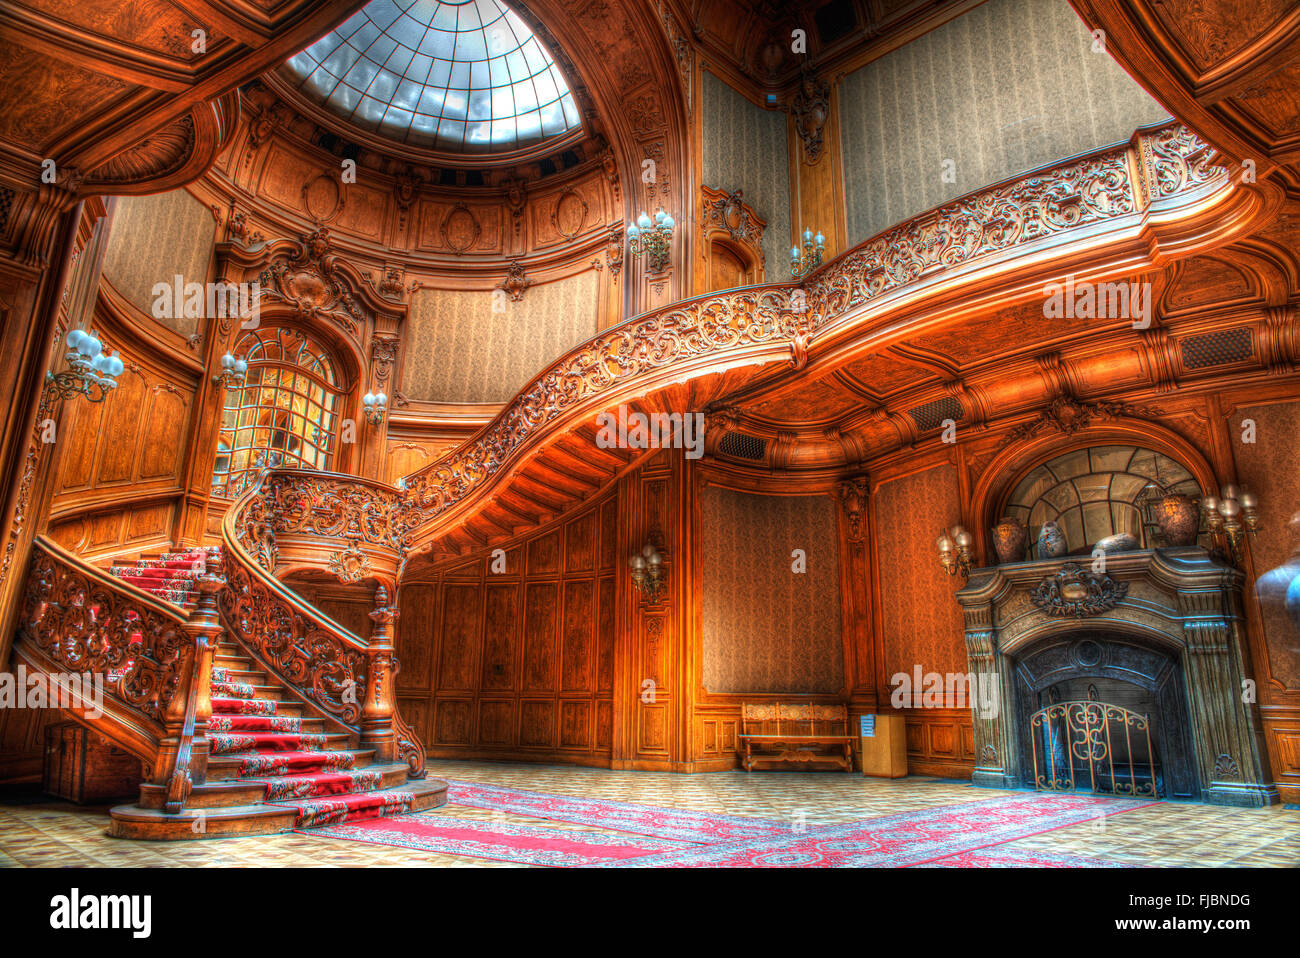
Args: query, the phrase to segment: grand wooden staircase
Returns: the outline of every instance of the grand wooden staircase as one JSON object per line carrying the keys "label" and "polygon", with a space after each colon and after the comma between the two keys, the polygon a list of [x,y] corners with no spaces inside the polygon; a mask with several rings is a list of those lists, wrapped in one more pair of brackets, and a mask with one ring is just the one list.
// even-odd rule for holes
{"label": "grand wooden staircase", "polygon": [[[112,810],[112,835],[178,839],[279,831],[337,820],[414,810],[445,802],[445,783],[424,780],[424,748],[395,707],[394,610],[388,603],[412,554],[463,554],[509,539],[562,513],[634,467],[644,448],[603,448],[596,442],[595,417],[623,405],[644,413],[704,410],[766,377],[824,362],[828,367],[899,340],[903,334],[1041,294],[1042,283],[1070,272],[1091,281],[1125,278],[1206,246],[1209,228],[1225,243],[1275,214],[1282,197],[1270,184],[1244,185],[1213,164],[1213,151],[1177,123],[1137,131],[1129,144],[1099,151],[953,201],[850,249],[798,284],[770,284],[689,299],[628,320],[579,345],[539,374],[477,435],[395,486],[353,476],[283,468],[267,470],[232,504],[223,520],[220,549],[151,557],[110,572],[87,565],[46,539],[36,541],[15,657],[46,674],[82,670],[109,676],[109,695],[98,718],[76,704],[68,712],[143,760],[147,777],[137,804]],[[345,582],[377,582],[372,634],[353,635],[283,583],[287,573],[302,569],[326,571]]]}

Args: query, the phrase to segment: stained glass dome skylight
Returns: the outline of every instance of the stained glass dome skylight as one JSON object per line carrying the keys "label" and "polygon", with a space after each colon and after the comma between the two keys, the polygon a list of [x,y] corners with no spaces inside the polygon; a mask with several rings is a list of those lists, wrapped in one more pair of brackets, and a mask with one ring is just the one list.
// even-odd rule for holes
{"label": "stained glass dome skylight", "polygon": [[298,89],[333,112],[366,129],[409,144],[463,152],[505,152],[570,132],[579,125],[579,114],[570,89],[549,54],[520,18],[497,0],[373,0],[342,25],[285,63],[285,73]]}

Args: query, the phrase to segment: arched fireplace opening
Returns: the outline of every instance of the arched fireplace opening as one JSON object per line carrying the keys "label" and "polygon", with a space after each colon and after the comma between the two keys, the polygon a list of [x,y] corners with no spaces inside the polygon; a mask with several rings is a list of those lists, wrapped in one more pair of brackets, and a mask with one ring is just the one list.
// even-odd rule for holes
{"label": "arched fireplace opening", "polygon": [[1142,638],[1112,631],[1072,630],[1037,640],[1015,656],[1013,667],[1016,709],[1015,724],[1021,760],[1019,765],[1023,785],[1043,789],[1176,799],[1199,799],[1200,793],[1190,737],[1186,691],[1179,657]]}

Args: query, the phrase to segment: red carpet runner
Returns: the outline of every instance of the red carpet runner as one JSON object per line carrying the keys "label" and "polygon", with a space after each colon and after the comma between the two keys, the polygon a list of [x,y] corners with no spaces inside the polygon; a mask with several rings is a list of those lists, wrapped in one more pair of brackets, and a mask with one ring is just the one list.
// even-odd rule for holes
{"label": "red carpet runner", "polygon": [[[208,724],[209,782],[230,778],[265,783],[264,803],[295,808],[295,829],[384,817],[409,811],[413,796],[408,792],[383,789],[382,774],[375,769],[357,768],[358,752],[347,748],[347,735],[325,733],[323,719],[300,717],[301,705],[279,701],[279,688],[264,683],[268,676],[252,665],[232,641],[225,637],[217,648],[216,663],[211,671],[212,716]],[[114,564],[110,573],[173,604],[192,607],[198,596],[193,580],[204,571],[206,555],[204,549],[140,558],[134,565]]]}
{"label": "red carpet runner", "polygon": [[[460,819],[444,814],[415,814],[393,822],[371,822],[325,828],[314,835],[527,864],[605,867],[1114,867],[1102,862],[1079,857],[993,848],[1018,839],[1153,804],[1106,798],[1027,794],[938,807],[843,824],[809,827],[797,833],[783,823],[576,797],[546,794],[456,781],[449,792],[450,802],[638,833],[628,838],[579,831]],[[674,846],[656,853],[656,843]]]}

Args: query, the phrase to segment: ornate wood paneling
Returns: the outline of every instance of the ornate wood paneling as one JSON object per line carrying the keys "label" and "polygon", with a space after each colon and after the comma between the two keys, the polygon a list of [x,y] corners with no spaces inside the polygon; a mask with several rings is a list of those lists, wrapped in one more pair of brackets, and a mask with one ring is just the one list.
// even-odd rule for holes
{"label": "ornate wood paneling", "polygon": [[[404,714],[421,715],[426,725],[411,724],[424,733],[433,755],[537,759],[554,758],[591,764],[609,764],[611,754],[614,681],[614,605],[616,569],[604,541],[614,521],[618,501],[611,491],[590,505],[503,548],[502,553],[444,564],[429,580],[407,582],[402,589],[403,615],[397,648],[403,664],[399,679]],[[428,707],[416,713],[405,701],[421,701]]]}

